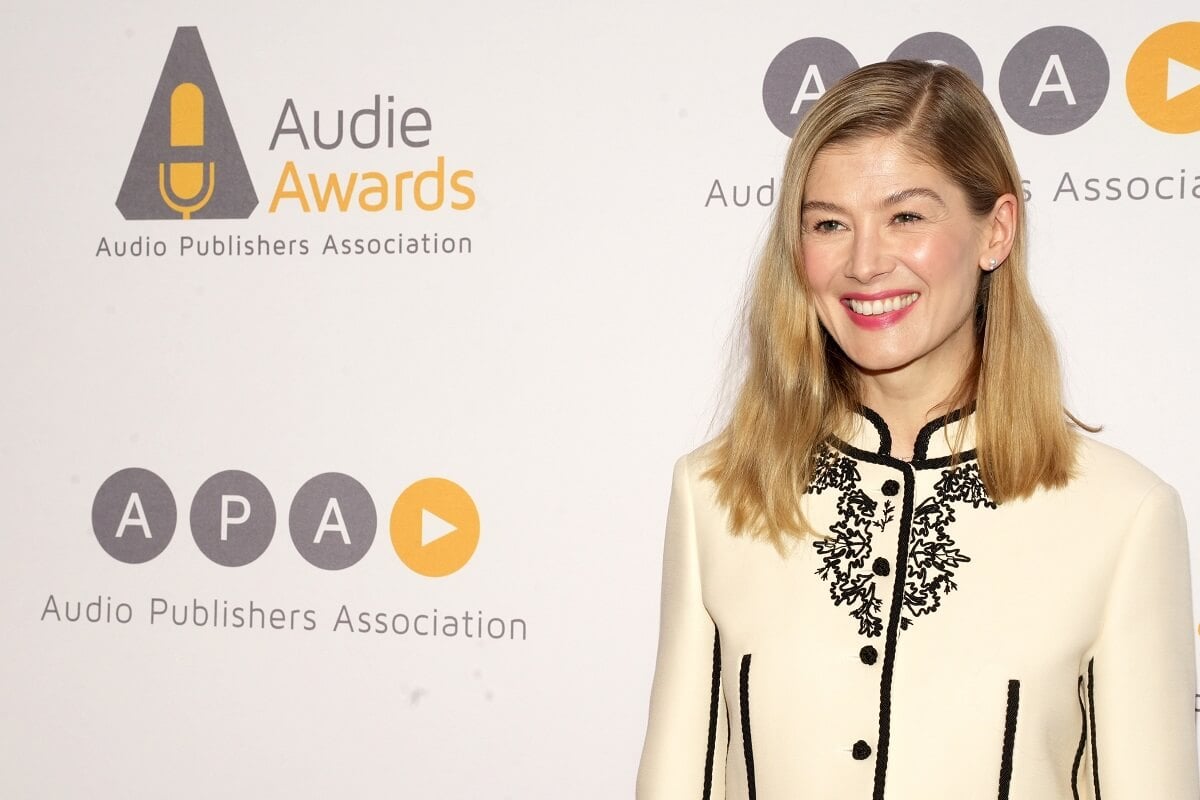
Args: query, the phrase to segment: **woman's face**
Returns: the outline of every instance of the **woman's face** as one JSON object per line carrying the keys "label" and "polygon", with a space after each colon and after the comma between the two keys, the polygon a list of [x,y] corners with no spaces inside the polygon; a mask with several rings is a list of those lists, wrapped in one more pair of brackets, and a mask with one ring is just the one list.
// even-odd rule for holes
{"label": "woman's face", "polygon": [[[801,221],[803,263],[822,325],[850,359],[866,374],[908,371],[917,379],[935,375],[956,380],[967,367],[974,347],[973,318],[981,269],[994,257],[998,263],[1009,254],[1006,244],[997,245],[995,214],[982,218],[972,215],[962,190],[936,168],[911,158],[896,137],[873,137],[828,147],[815,157],[804,191]],[[1008,210],[1015,214],[1015,199]]]}

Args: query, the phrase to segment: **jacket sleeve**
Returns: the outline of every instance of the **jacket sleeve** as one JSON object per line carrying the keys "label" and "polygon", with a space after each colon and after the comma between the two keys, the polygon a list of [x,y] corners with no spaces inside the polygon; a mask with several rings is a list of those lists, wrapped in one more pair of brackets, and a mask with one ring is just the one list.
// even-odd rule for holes
{"label": "jacket sleeve", "polygon": [[1142,800],[1146,798],[1200,799],[1197,771],[1196,719],[1194,707],[1196,680],[1188,540],[1182,509],[1176,492],[1165,484],[1159,484],[1144,497],[1116,565],[1100,633],[1083,679],[1088,694],[1092,747],[1087,759],[1092,763],[1095,796],[1110,800]]}
{"label": "jacket sleeve", "polygon": [[685,455],[676,463],[668,512],[664,550],[659,641],[647,732],[637,779],[637,800],[724,800],[724,774],[727,737],[726,709],[720,683],[720,644],[717,629],[703,603],[690,475]]}

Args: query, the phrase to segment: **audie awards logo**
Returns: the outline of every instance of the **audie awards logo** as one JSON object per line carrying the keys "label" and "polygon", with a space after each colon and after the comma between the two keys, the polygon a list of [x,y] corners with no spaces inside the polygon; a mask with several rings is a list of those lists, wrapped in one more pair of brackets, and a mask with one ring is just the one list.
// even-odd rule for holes
{"label": "audie awards logo", "polygon": [[176,32],[117,199],[117,207],[126,220],[171,219],[245,219],[259,203],[197,27],[179,27]]}

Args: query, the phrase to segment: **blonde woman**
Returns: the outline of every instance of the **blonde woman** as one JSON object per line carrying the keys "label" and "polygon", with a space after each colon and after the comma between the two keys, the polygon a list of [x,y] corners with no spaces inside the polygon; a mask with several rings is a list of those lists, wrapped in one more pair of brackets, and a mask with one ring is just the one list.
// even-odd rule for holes
{"label": "blonde woman", "polygon": [[1195,685],[1187,536],[1177,493],[1133,459],[1086,437],[1063,406],[1054,344],[1028,286],[1022,185],[1002,127],[983,94],[958,70],[913,61],[863,67],[829,90],[803,119],[788,153],[774,225],[762,256],[748,311],[749,360],[743,385],[727,426],[713,442],[678,460],[668,514],[658,657],[638,786],[640,800],[743,798],[905,800],[1198,798]]}

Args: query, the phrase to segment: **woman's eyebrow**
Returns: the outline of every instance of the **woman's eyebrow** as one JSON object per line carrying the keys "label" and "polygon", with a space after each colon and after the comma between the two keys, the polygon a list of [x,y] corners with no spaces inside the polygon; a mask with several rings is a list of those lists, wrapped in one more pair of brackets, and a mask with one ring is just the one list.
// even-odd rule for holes
{"label": "woman's eyebrow", "polygon": [[938,193],[931,189],[923,187],[914,187],[895,192],[890,194],[883,199],[880,204],[880,208],[884,208],[900,204],[915,198],[926,198],[940,205],[944,208],[946,205],[944,201]]}
{"label": "woman's eyebrow", "polygon": [[[926,198],[945,208],[947,204],[936,191],[925,187],[913,187],[894,192],[884,197],[877,206],[882,209],[895,206],[916,198]],[[833,202],[819,200],[807,200],[802,203],[801,213],[820,212],[839,214],[847,214],[847,210]]]}
{"label": "woman's eyebrow", "polygon": [[801,213],[816,212],[816,211],[839,214],[846,214],[846,210],[834,203],[825,201],[815,200],[811,200],[802,202]]}

